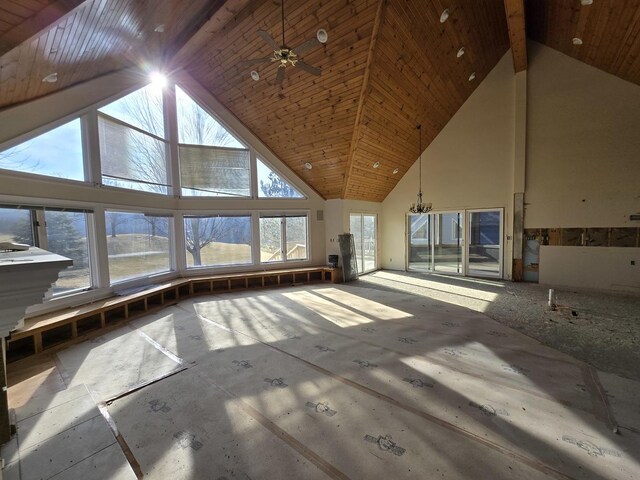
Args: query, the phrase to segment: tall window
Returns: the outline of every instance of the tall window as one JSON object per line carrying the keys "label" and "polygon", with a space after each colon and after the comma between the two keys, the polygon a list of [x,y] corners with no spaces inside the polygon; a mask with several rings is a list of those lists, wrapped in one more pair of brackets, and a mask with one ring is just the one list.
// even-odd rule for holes
{"label": "tall window", "polygon": [[176,86],[176,95],[179,147],[180,172],[183,196],[217,196],[246,197],[250,196],[250,151],[243,145],[212,116],[208,113],[180,88]]}
{"label": "tall window", "polygon": [[49,176],[53,177],[83,181],[85,179],[84,170],[81,119],[74,120],[9,149],[0,152],[0,168],[10,170]]}
{"label": "tall window", "polygon": [[258,197],[263,198],[270,198],[274,197],[287,198],[304,198],[302,194],[259,159],[257,159]]}
{"label": "tall window", "polygon": [[156,215],[115,211],[107,211],[105,215],[109,271],[111,283],[115,283],[134,278],[158,273],[167,272],[171,269],[170,254],[170,238],[172,227],[171,217],[162,215]]}
{"label": "tall window", "polygon": [[164,114],[162,96],[162,89],[153,85],[149,85],[98,110],[98,122],[102,171],[102,182],[106,185],[164,194],[168,193],[169,184],[167,171],[168,157],[164,126]]}
{"label": "tall window", "polygon": [[303,260],[308,259],[308,252],[307,245],[308,241],[307,224],[307,215],[280,215],[278,216],[262,216],[260,219],[260,236],[261,262],[265,263],[272,262]]}
{"label": "tall window", "polygon": [[187,264],[188,268],[203,266],[223,266],[248,264],[252,263],[251,246],[251,216],[246,215],[242,216],[184,216],[185,242],[187,254]]}
{"label": "tall window", "polygon": [[90,288],[92,284],[91,279],[87,233],[87,216],[90,212],[58,209],[27,207],[5,207],[0,209],[0,240],[29,244],[63,256],[69,258],[73,261],[73,265],[60,272],[59,278],[53,286],[53,295]]}

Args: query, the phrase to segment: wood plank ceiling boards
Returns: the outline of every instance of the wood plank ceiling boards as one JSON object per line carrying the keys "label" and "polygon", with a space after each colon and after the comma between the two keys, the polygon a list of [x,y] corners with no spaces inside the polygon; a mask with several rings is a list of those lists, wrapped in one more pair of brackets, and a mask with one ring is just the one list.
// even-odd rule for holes
{"label": "wood plank ceiling boards", "polygon": [[[182,2],[178,0],[87,0],[0,57],[0,107],[18,104],[110,72],[131,66],[154,62],[161,63],[167,55],[173,55],[198,30],[215,11],[224,5],[223,1],[194,0],[189,2]],[[43,82],[43,78],[53,73],[57,73],[57,81],[53,83]],[[4,17],[4,12],[0,12],[0,19]]]}
{"label": "wood plank ceiling boards", "polygon": [[[328,2],[289,0],[285,2],[285,30],[288,44],[296,45],[313,36],[319,27],[329,31],[329,42],[310,51],[304,57],[305,61],[322,69],[320,78],[295,69],[288,70],[281,90],[274,85],[275,67],[269,64],[259,66],[260,80],[256,82],[248,76],[252,67],[239,68],[243,60],[268,56],[272,50],[257,34],[258,29],[267,30],[275,39],[280,37],[280,2],[254,2],[221,31],[211,37],[207,47],[197,52],[186,70],[208,89],[301,177],[325,198],[354,198],[376,201],[383,200],[418,156],[414,130],[417,123],[427,125],[426,140],[432,140],[509,47],[503,4],[494,0],[474,2],[454,1],[448,3],[413,0],[361,0]],[[451,17],[443,24],[439,19],[446,5]],[[460,58],[455,55],[463,45],[468,54]],[[476,72],[476,82],[467,81],[471,72]],[[371,167],[378,160],[382,166],[375,170]],[[310,171],[303,166],[308,162],[314,166]],[[401,174],[391,174],[397,166]]]}
{"label": "wood plank ceiling boards", "polygon": [[[583,5],[580,0],[557,0],[550,2],[539,0],[528,0],[527,5],[527,32],[531,38],[574,58],[631,82],[640,85],[640,0],[593,0],[591,4]],[[581,44],[574,44],[573,38],[580,39]]]}
{"label": "wood plank ceiling boards", "polygon": [[525,24],[525,13],[524,0],[504,0],[508,26],[510,42],[513,57],[514,69],[516,73],[527,69],[526,37]]}
{"label": "wood plank ceiling boards", "polygon": [[[382,201],[419,156],[415,125],[423,124],[423,148],[428,146],[511,45],[516,72],[527,68],[526,35],[564,53],[640,85],[640,0],[593,0],[591,6],[580,0],[366,0],[284,0],[286,45],[294,47],[315,36],[320,27],[328,31],[328,43],[316,45],[301,55],[303,61],[322,70],[319,77],[289,65],[281,85],[276,84],[277,67],[271,63],[246,65],[245,60],[270,56],[274,51],[257,32],[264,29],[280,44],[282,35],[280,0],[84,0],[5,0],[0,6],[0,87],[0,108],[16,105],[121,68],[153,62],[184,69],[217,98],[298,175],[326,199],[341,198]],[[59,76],[56,83],[42,82],[43,77],[55,72]],[[260,79],[254,82],[249,73],[255,69]],[[581,38],[583,45],[573,45],[572,38]]]}
{"label": "wood plank ceiling boards", "polygon": [[83,0],[4,0],[0,5],[0,56],[48,26],[80,4]]}

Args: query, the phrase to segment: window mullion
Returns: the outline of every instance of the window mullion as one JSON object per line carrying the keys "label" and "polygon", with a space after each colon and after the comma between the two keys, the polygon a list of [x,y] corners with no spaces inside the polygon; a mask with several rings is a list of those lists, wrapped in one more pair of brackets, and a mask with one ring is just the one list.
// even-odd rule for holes
{"label": "window mullion", "polygon": [[287,261],[287,256],[286,247],[287,243],[286,230],[286,218],[282,216],[281,221],[281,237],[280,241],[281,247],[281,256],[283,261]]}
{"label": "window mullion", "polygon": [[184,219],[184,215],[177,213],[174,217],[173,223],[174,227],[173,226],[174,237],[173,239],[174,253],[173,257],[175,262],[174,268],[177,272],[182,273],[186,271],[187,267],[187,257]]}
{"label": "window mullion", "polygon": [[93,224],[95,239],[92,250],[94,257],[93,264],[97,270],[93,275],[96,287],[101,288],[106,288],[110,286],[107,239],[107,233],[105,217],[105,209],[101,206],[96,206],[93,217]]}
{"label": "window mullion", "polygon": [[168,142],[167,161],[168,182],[171,186],[173,196],[177,198],[181,196],[181,185],[179,161],[178,136],[177,107],[176,102],[175,87],[173,84],[164,90],[163,102],[164,108],[164,120],[166,141]]}
{"label": "window mullion", "polygon": [[48,251],[48,243],[46,231],[46,219],[44,210],[40,209],[32,210],[32,216],[34,223],[34,233],[36,237],[36,240],[38,247]]}
{"label": "window mullion", "polygon": [[257,199],[259,197],[257,171],[257,159],[255,150],[252,148],[250,148],[250,192],[251,198]]}
{"label": "window mullion", "polygon": [[91,109],[82,119],[84,170],[85,168],[85,180],[95,185],[101,184],[101,175],[100,154],[98,128],[97,113],[96,109]]}

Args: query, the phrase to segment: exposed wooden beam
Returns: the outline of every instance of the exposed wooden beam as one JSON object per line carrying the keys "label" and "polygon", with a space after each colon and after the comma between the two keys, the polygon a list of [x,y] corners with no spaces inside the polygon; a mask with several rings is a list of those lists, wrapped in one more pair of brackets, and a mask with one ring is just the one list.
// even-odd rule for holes
{"label": "exposed wooden beam", "polygon": [[527,69],[526,34],[524,0],[504,0],[506,14],[510,41],[514,67],[516,73]]}
{"label": "exposed wooden beam", "polygon": [[84,2],[84,0],[57,0],[19,24],[4,33],[0,38],[0,57],[22,43],[24,41],[35,35],[57,21],[72,10]]}
{"label": "exposed wooden beam", "polygon": [[245,7],[249,4],[250,0],[219,0],[210,3],[208,8],[194,24],[197,28],[192,29],[188,38],[179,47],[170,60],[170,62],[173,68],[184,66],[191,56],[206,44],[207,40],[214,34],[218,32],[234,17]]}
{"label": "exposed wooden beam", "polygon": [[354,164],[354,156],[355,156],[362,126],[362,114],[369,86],[369,81],[371,69],[371,65],[373,61],[375,49],[377,43],[380,26],[382,23],[387,0],[380,0],[376,13],[368,53],[359,99],[358,107],[346,166],[341,198],[344,198],[349,190]]}

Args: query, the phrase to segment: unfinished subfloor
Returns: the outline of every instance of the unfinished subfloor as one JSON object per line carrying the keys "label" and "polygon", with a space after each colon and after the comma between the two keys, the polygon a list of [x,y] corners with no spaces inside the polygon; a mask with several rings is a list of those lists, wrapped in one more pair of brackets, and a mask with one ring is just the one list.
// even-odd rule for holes
{"label": "unfinished subfloor", "polygon": [[[499,282],[449,284],[438,278],[380,271],[346,285],[306,285],[193,298],[56,353],[27,359],[10,365],[10,401],[17,423],[17,436],[2,448],[5,479],[128,479],[317,479],[636,479],[640,477],[640,382],[596,369],[482,314],[495,300],[490,289],[508,288]],[[460,306],[461,301],[439,295],[466,296],[473,305]]]}

